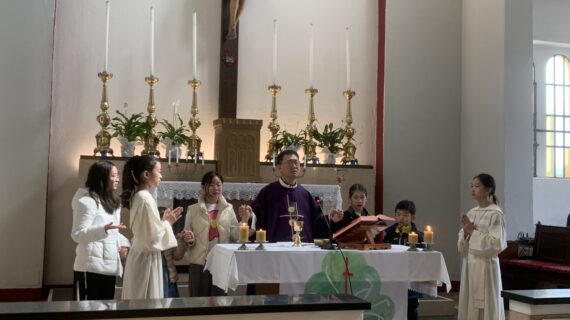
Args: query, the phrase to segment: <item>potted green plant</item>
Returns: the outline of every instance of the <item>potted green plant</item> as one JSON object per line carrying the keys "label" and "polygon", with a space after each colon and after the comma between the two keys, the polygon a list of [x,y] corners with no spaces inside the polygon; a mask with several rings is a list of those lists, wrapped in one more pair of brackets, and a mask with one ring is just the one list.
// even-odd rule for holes
{"label": "potted green plant", "polygon": [[325,125],[325,126],[321,133],[317,128],[313,133],[313,136],[316,141],[318,146],[322,148],[322,153],[326,154],[323,162],[327,164],[334,164],[339,153],[342,149],[342,141],[345,136],[345,132],[344,128],[334,128],[332,123],[330,123]]}
{"label": "potted green plant", "polygon": [[190,139],[188,135],[184,134],[187,132],[187,128],[184,124],[180,116],[177,113],[178,121],[178,125],[169,122],[168,120],[164,120],[160,122],[166,131],[157,132],[159,136],[166,148],[166,153],[169,159],[174,158],[178,159],[181,154],[180,150],[180,146],[188,144]]}
{"label": "potted green plant", "polygon": [[118,111],[115,112],[119,115],[112,118],[111,126],[114,130],[113,137],[117,137],[121,145],[121,155],[124,157],[130,157],[134,156],[135,144],[143,139],[146,131],[145,128],[145,123],[143,113],[136,113],[129,116]]}
{"label": "potted green plant", "polygon": [[284,130],[279,133],[278,143],[279,141],[280,148],[293,150],[297,152],[299,148],[305,145],[305,139],[304,132],[292,133],[288,132]]}

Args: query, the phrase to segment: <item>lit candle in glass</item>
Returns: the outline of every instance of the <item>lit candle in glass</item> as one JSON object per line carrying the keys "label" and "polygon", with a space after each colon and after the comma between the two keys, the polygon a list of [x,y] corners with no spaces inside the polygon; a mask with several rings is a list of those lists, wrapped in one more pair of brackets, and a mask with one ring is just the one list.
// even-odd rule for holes
{"label": "lit candle in glass", "polygon": [[418,242],[418,234],[414,233],[416,232],[411,232],[408,237],[408,241],[410,245],[415,244],[419,243]]}
{"label": "lit candle in glass", "polygon": [[266,242],[266,231],[262,229],[261,229],[257,231],[256,232],[256,242],[261,243]]}
{"label": "lit candle in glass", "polygon": [[248,224],[244,223],[243,222],[240,226],[239,235],[239,241],[240,243],[244,243],[248,242],[249,231],[249,227]]}
{"label": "lit candle in glass", "polygon": [[430,226],[429,225],[426,228],[425,232],[424,230],[424,240],[426,244],[433,244],[433,231],[432,231]]}

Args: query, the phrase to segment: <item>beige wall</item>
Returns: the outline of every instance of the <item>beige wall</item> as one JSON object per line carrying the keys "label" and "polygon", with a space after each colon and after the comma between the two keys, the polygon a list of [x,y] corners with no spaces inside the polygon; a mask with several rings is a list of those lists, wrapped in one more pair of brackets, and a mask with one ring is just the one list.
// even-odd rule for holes
{"label": "beige wall", "polygon": [[[354,121],[358,147],[357,156],[362,164],[373,164],[375,120],[376,90],[377,3],[373,0],[367,0],[350,3],[339,0],[321,0],[308,2],[300,0],[247,0],[240,21],[240,39],[238,103],[238,118],[263,119],[261,158],[265,155],[268,131],[265,127],[269,118],[270,97],[265,88],[271,80],[272,21],[274,17],[280,20],[279,33],[279,82],[283,87],[278,103],[281,126],[290,130],[305,127],[307,103],[304,91],[308,81],[308,24],[315,23],[315,85],[320,92],[316,100],[316,114],[320,126],[332,121],[338,126],[344,117],[344,99],[341,94],[346,82],[344,52],[344,25],[352,27],[352,84],[358,95],[353,99]],[[220,22],[221,0],[172,0],[167,2],[146,0],[127,0],[111,2],[109,68],[114,75],[109,84],[110,113],[122,108],[123,102],[129,102],[129,113],[146,111],[148,87],[142,79],[149,74],[149,6],[155,5],[156,26],[155,73],[160,79],[156,89],[157,118],[172,119],[172,101],[180,99],[182,119],[188,120],[191,92],[186,83],[191,77],[191,15],[195,9],[198,13],[198,77],[203,83],[198,92],[199,115],[202,125],[197,133],[202,137],[206,159],[213,158],[213,121],[217,116]],[[95,145],[94,135],[99,130],[95,118],[99,110],[101,83],[96,74],[102,70],[104,51],[104,1],[59,0],[56,15],[51,160],[47,214],[45,284],[71,284],[74,245],[69,236],[72,217],[70,202],[79,182],[77,178],[80,155],[90,155]],[[114,141],[112,147],[119,153],[119,145]],[[320,16],[324,7],[328,14]]]}
{"label": "beige wall", "polygon": [[42,284],[45,229],[45,201],[47,192],[49,135],[50,131],[50,98],[51,92],[54,0],[24,0],[20,1],[0,1],[0,92],[0,148],[4,153],[0,179],[3,183],[0,187],[0,226],[0,288],[39,288]]}
{"label": "beige wall", "polygon": [[458,188],[460,168],[459,155],[460,146],[461,78],[461,2],[454,0],[419,1],[415,0],[389,0],[387,4],[386,47],[384,158],[384,212],[393,214],[396,203],[404,199],[414,200],[417,207],[416,225],[422,230],[428,224],[433,228],[436,236],[436,249],[443,252],[452,279],[459,279],[458,253],[455,244],[458,227],[459,203],[459,192]]}

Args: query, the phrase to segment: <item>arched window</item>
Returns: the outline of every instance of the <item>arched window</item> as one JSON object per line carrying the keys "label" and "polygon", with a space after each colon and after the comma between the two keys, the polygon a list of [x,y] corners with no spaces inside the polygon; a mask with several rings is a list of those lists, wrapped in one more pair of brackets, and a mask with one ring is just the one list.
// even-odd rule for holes
{"label": "arched window", "polygon": [[545,111],[546,141],[545,145],[546,159],[545,163],[546,167],[546,177],[570,178],[570,61],[566,56],[560,55],[554,55],[548,61],[546,67],[545,90]]}

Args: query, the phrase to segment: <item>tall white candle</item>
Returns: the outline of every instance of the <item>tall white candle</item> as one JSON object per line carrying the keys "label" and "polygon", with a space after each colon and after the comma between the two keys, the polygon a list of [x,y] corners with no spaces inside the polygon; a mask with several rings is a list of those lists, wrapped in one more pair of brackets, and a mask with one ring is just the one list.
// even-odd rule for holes
{"label": "tall white candle", "polygon": [[175,145],[176,151],[176,164],[180,163],[179,162],[179,152],[180,150],[178,145]]}
{"label": "tall white candle", "polygon": [[310,32],[309,53],[309,84],[310,88],[313,88],[314,80],[313,74],[314,64],[314,60],[313,62],[314,56],[314,28],[313,24],[310,24]]}
{"label": "tall white candle", "polygon": [[150,25],[150,48],[151,66],[151,75],[154,75],[154,9],[152,6],[150,9],[151,22]]}
{"label": "tall white candle", "polygon": [[350,50],[349,33],[349,29],[347,26],[345,34],[346,63],[346,83],[347,89],[351,89],[350,78]]}
{"label": "tall white candle", "polygon": [[277,82],[277,34],[277,21],[275,18],[274,22],[273,39],[273,84],[275,85]]}
{"label": "tall white candle", "polygon": [[110,7],[110,1],[108,0],[106,2],[106,29],[105,48],[104,68],[104,72],[108,70],[108,62],[109,42],[109,37]]}
{"label": "tall white candle", "polygon": [[193,77],[194,79],[198,79],[197,70],[197,14],[195,11],[193,14],[193,48],[192,46],[193,52]]}

